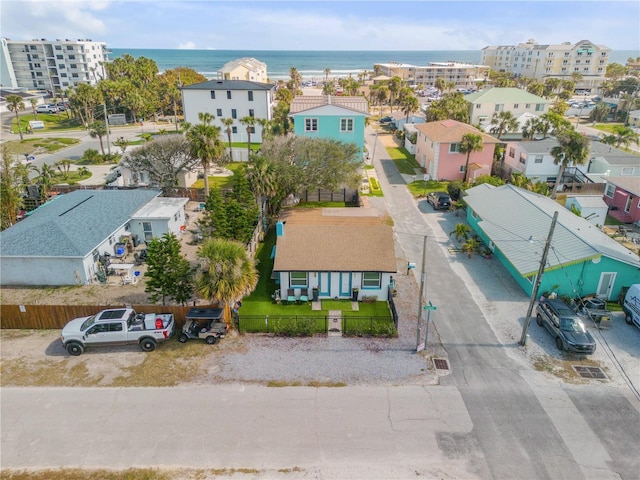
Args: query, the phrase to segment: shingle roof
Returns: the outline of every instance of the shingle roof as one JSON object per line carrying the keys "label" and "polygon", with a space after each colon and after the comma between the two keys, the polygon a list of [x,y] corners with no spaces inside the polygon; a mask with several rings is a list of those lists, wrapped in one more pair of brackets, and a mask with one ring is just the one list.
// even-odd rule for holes
{"label": "shingle roof", "polygon": [[617,177],[607,177],[606,180],[607,182],[627,191],[628,192],[637,196],[640,196],[640,176],[619,176]]}
{"label": "shingle roof", "polygon": [[640,163],[640,157],[631,153],[626,152],[620,149],[602,143],[597,141],[592,141],[590,145],[590,157],[604,157],[611,166],[623,166],[627,165],[636,166]]}
{"label": "shingle roof", "polygon": [[291,225],[287,223],[284,227],[284,235],[277,237],[274,271],[368,271],[397,272],[392,228],[384,225]]}
{"label": "shingle roof", "polygon": [[268,90],[276,88],[274,84],[241,80],[212,80],[203,82],[183,87],[183,90]]}
{"label": "shingle roof", "polygon": [[28,217],[0,233],[0,256],[23,257],[84,257],[129,220],[131,215],[161,193],[157,190],[137,189],[135,190],[79,190],[60,196],[37,209]]}
{"label": "shingle roof", "polygon": [[[604,233],[594,225],[574,214],[551,199],[510,185],[491,187],[481,185],[467,190],[466,202],[481,219],[478,224],[522,276],[534,275],[538,270],[543,246],[550,227],[552,215],[556,211],[560,212],[553,236],[546,269],[552,269],[604,255],[628,264],[640,267],[640,258]],[[536,240],[532,243],[527,241],[531,236]]]}
{"label": "shingle roof", "polygon": [[530,93],[521,89],[513,87],[493,87],[463,96],[465,100],[471,103],[478,104],[486,103],[493,104],[516,103],[551,104],[549,100]]}
{"label": "shingle roof", "polygon": [[368,103],[364,96],[333,96],[321,95],[319,96],[296,96],[292,101],[290,107],[290,114],[295,114],[316,108],[330,105],[350,110],[367,115],[369,114]]}
{"label": "shingle roof", "polygon": [[550,154],[551,149],[559,145],[557,139],[550,137],[538,140],[526,141],[517,142],[522,150],[530,154]]}
{"label": "shingle roof", "polygon": [[263,62],[251,57],[243,57],[238,59],[227,62],[220,70],[222,72],[227,72],[232,70],[238,66],[242,66],[251,71],[258,71],[263,68],[267,69],[266,68],[267,65]]}
{"label": "shingle roof", "polygon": [[481,131],[470,125],[453,120],[443,120],[439,121],[429,122],[420,124],[416,124],[416,129],[426,135],[430,140],[442,143],[456,143],[460,142],[465,134],[471,133],[479,135],[483,138],[483,143],[499,143],[499,140]]}

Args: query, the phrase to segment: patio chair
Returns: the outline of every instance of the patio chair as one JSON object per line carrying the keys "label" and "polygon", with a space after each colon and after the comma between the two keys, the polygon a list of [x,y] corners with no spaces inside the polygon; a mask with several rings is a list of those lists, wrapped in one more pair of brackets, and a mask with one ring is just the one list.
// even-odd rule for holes
{"label": "patio chair", "polygon": [[288,289],[287,292],[287,301],[290,305],[290,303],[295,303],[297,299],[296,298],[294,289]]}
{"label": "patio chair", "polygon": [[302,288],[301,291],[299,299],[300,302],[308,303],[309,300],[308,295],[308,289],[306,288]]}

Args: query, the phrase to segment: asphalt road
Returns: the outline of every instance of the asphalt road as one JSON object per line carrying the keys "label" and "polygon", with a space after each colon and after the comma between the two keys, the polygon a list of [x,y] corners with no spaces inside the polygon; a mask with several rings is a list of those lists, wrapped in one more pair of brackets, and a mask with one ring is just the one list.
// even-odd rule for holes
{"label": "asphalt road", "polygon": [[[440,307],[434,320],[453,371],[436,386],[313,388],[273,388],[253,386],[201,386],[167,389],[3,388],[0,394],[2,423],[0,460],[3,468],[35,468],[64,466],[126,468],[133,466],[212,468],[254,468],[262,471],[297,467],[320,473],[318,478],[381,478],[542,479],[637,480],[639,471],[640,419],[638,403],[622,391],[605,385],[567,385],[544,377],[508,355],[518,344],[500,344],[463,280],[454,273],[435,236],[404,186],[404,182],[379,142],[374,160],[385,195],[384,199],[407,259],[416,262],[419,277],[423,238],[427,234],[427,297]],[[369,129],[366,141],[374,141]]]}

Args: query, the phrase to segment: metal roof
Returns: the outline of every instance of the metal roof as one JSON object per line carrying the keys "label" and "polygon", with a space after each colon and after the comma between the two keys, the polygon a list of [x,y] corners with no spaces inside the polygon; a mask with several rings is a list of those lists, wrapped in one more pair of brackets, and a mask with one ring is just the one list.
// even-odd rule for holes
{"label": "metal roof", "polygon": [[189,201],[187,198],[179,198],[157,197],[146,204],[132,215],[131,218],[142,219],[166,219],[172,216]]}
{"label": "metal roof", "polygon": [[465,200],[469,206],[481,219],[478,224],[514,267],[523,276],[534,275],[537,271],[554,212],[559,211],[558,220],[554,231],[546,269],[553,269],[596,258],[602,255],[636,266],[640,267],[640,258],[587,221],[566,209],[551,199],[510,185],[495,187],[481,185],[467,190]]}
{"label": "metal roof", "polygon": [[490,144],[499,143],[499,140],[487,134],[468,124],[449,119],[442,120],[424,123],[416,124],[416,128],[426,136],[429,140],[442,143],[456,143],[461,142],[464,135],[470,133],[478,135],[482,137],[483,144]]}
{"label": "metal roof", "polygon": [[290,107],[290,115],[301,113],[321,107],[330,106],[346,109],[369,116],[369,110],[367,100],[361,96],[341,96],[319,95],[317,96],[296,96],[292,101]]}
{"label": "metal roof", "polygon": [[0,233],[0,257],[84,257],[90,253],[101,243],[126,223],[130,219],[131,215],[160,194],[159,190],[143,189],[134,190],[79,190],[60,196],[38,208],[22,221]]}
{"label": "metal roof", "polygon": [[518,103],[547,104],[551,103],[548,99],[535,95],[521,89],[513,87],[493,87],[463,96],[465,100],[474,104],[480,104],[484,103],[495,104]]}

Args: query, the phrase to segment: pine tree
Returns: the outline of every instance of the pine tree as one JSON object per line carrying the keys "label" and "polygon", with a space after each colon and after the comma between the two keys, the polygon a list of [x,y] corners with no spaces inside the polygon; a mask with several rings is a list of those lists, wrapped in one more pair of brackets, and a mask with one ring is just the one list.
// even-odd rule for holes
{"label": "pine tree", "polygon": [[150,241],[147,250],[147,270],[146,274],[148,278],[146,283],[145,292],[150,294],[148,299],[154,303],[161,299],[164,306],[168,298],[183,304],[191,298],[194,288],[194,270],[186,259],[181,254],[181,246],[175,234],[167,233],[161,238],[155,238]]}

